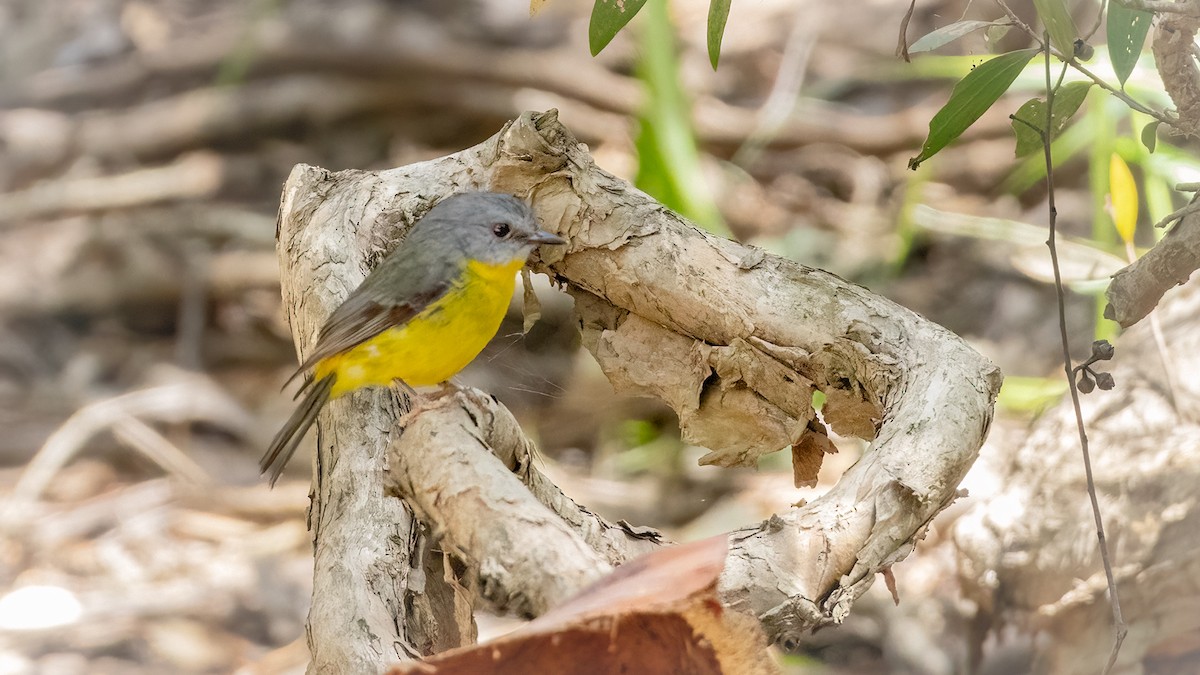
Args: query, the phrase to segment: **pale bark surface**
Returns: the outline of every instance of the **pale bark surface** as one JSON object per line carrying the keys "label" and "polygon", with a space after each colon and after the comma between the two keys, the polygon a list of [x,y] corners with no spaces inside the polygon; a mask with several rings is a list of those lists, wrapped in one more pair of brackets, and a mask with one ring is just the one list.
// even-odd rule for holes
{"label": "pale bark surface", "polygon": [[525,616],[538,616],[572,596],[578,589],[612,570],[611,565],[564,521],[544,506],[491,451],[492,446],[480,431],[491,411],[483,409],[492,399],[477,404],[462,396],[435,404],[440,408],[405,417],[403,433],[394,444],[391,456],[391,476],[398,490],[437,533],[446,533],[442,545],[462,551],[464,557],[477,564],[481,594],[498,607]]}
{"label": "pale bark surface", "polygon": [[[587,346],[618,389],[659,396],[678,412],[685,437],[712,450],[704,461],[726,466],[753,464],[760,455],[792,444],[819,449],[811,402],[813,388],[826,392],[825,420],[837,431],[875,438],[873,447],[826,496],[735,533],[719,590],[726,604],[761,618],[771,639],[788,641],[817,626],[841,620],[882,569],[911,552],[915,536],[951,501],[985,438],[1001,378],[998,370],[956,336],[901,307],[834,276],[701,232],[626,183],[595,167],[587,152],[551,114],[526,114],[480,145],[438,160],[378,173],[334,173],[298,166],[285,187],[280,244],[287,303],[302,356],[310,345],[321,321],[395,240],[398,227],[439,199],[463,190],[492,189],[530,198],[544,227],[570,239],[565,251],[547,248],[535,270],[548,273],[574,295]],[[373,563],[359,559],[353,569],[331,574],[346,542],[329,536],[343,525],[360,538],[355,553],[386,552],[384,541],[408,541],[402,524],[411,523],[399,500],[379,499],[384,468],[380,452],[395,419],[361,395],[324,415],[313,518],[318,562],[309,643],[318,651],[326,640],[360,640],[367,634],[345,636],[346,618],[375,626],[372,607],[392,609],[405,592],[404,562],[381,600],[369,584],[349,589]],[[407,437],[405,460],[391,470],[406,473],[393,479],[407,493],[446,491],[454,473],[420,472]],[[480,566],[489,561],[489,529],[458,531],[448,519],[442,536]],[[612,554],[594,555],[591,568],[543,569],[578,587],[607,568]],[[507,586],[498,596],[529,597],[543,576],[493,575]],[[505,539],[507,548],[536,550],[542,541]],[[471,498],[487,500],[495,496],[475,487]],[[544,512],[533,510],[535,524],[546,525]],[[331,439],[355,441],[333,451]],[[338,603],[341,608],[318,611],[318,603]],[[512,538],[541,527],[505,531]],[[482,433],[461,443],[477,445]]]}
{"label": "pale bark surface", "polygon": [[1123,327],[1129,327],[1147,316],[1159,302],[1165,292],[1178,285],[1184,284],[1200,265],[1200,212],[1193,212],[1182,217],[1164,237],[1147,253],[1115,274],[1106,294],[1109,303],[1105,310],[1105,317],[1116,321]]}
{"label": "pale bark surface", "polygon": [[[1195,673],[1200,646],[1200,501],[1200,378],[1200,331],[1196,331],[1200,294],[1195,282],[1167,295],[1159,310],[1166,347],[1166,361],[1156,345],[1150,322],[1142,322],[1118,339],[1114,361],[1097,365],[1113,373],[1117,388],[1082,397],[1096,481],[1122,607],[1130,631],[1121,651],[1118,672],[1141,673],[1146,659],[1170,662],[1175,656],[1191,654],[1183,668],[1149,669],[1159,673]],[[1022,444],[994,446],[968,481],[995,490],[973,490],[973,506],[954,527],[954,541],[965,594],[980,606],[979,627],[998,631],[1007,624],[1048,637],[1037,642],[1037,672],[1058,675],[1097,673],[1104,667],[1112,641],[1111,613],[1085,483],[1070,400],[1045,413]],[[1170,386],[1166,369],[1176,372],[1175,385]]]}
{"label": "pale bark surface", "polygon": [[[408,507],[400,500],[385,498],[383,486],[386,442],[400,410],[400,401],[389,391],[360,392],[334,402],[323,411],[319,425],[309,526],[314,542],[314,590],[307,631],[312,673],[378,673],[387,663],[468,643],[475,639],[469,603],[444,577],[441,561],[432,553]],[[332,177],[322,170],[301,168],[292,174],[282,196],[278,232],[283,297],[300,355],[307,353],[327,316],[362,279],[385,246],[379,237],[396,235],[396,221],[381,213],[381,203],[390,203],[392,194],[380,199],[373,174],[349,171]],[[366,222],[393,225],[374,229],[357,226]],[[331,181],[321,189],[312,190],[313,181]]]}

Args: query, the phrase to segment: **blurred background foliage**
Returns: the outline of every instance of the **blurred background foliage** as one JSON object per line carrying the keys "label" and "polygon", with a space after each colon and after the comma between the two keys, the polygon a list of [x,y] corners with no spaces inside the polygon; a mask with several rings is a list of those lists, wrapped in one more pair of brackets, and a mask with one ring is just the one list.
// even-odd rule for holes
{"label": "blurred background foliage", "polygon": [[[280,185],[295,163],[372,171],[429,159],[479,143],[524,110],[553,108],[605,166],[706,228],[860,282],[964,336],[1007,373],[1000,423],[1022,424],[1065,391],[1044,249],[1045,193],[1041,156],[1016,157],[1008,115],[1042,86],[1032,65],[1004,99],[953,144],[912,173],[906,167],[953,84],[991,53],[1028,46],[1015,31],[977,31],[907,65],[893,56],[904,6],[884,0],[768,0],[732,4],[715,73],[710,59],[707,3],[651,2],[593,59],[585,3],[552,0],[531,19],[527,3],[512,0],[390,1],[9,0],[0,9],[0,425],[5,537],[0,547],[0,649],[1,672],[300,672],[311,560],[305,521],[308,465],[299,460],[273,493],[257,478],[257,457],[292,405],[280,386],[294,367],[294,351],[280,306],[273,236]],[[497,339],[460,380],[495,393],[539,440],[548,472],[574,498],[598,512],[689,538],[725,531],[820,493],[792,488],[786,452],[768,459],[757,473],[696,466],[703,451],[680,442],[671,411],[656,402],[617,397],[579,345],[567,296],[542,285],[543,321],[522,335],[519,297]],[[1098,313],[1103,280],[1130,255],[1153,244],[1156,222],[1182,203],[1170,186],[1200,177],[1194,146],[1162,138],[1153,154],[1138,140],[1149,120],[1092,88],[1075,120],[1054,141],[1060,225],[1070,285],[1068,324],[1073,336],[1113,335]],[[848,627],[815,635],[788,662],[795,673],[926,672],[880,643],[878,626],[897,619],[874,588]],[[999,12],[987,3],[942,0],[920,3],[908,28],[910,40],[961,17],[993,22]],[[1130,169],[1118,186],[1139,203],[1136,232],[1126,245],[1110,217],[1113,156]],[[1145,57],[1128,78],[1127,91],[1155,107],[1168,104]],[[839,438],[840,453],[826,460],[821,486],[830,485],[863,449]],[[507,626],[498,618],[484,621],[484,634]]]}

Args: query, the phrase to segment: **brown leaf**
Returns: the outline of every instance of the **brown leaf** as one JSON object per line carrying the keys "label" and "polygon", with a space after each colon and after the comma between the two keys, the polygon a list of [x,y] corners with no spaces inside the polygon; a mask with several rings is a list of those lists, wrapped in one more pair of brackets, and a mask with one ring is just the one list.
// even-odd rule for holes
{"label": "brown leaf", "polygon": [[726,346],[713,346],[708,348],[708,362],[722,381],[728,383],[740,381],[797,420],[805,422],[813,418],[812,400],[815,384],[775,357],[742,338],[735,338]]}
{"label": "brown leaf", "polygon": [[897,589],[896,580],[891,566],[889,565],[882,568],[880,572],[884,579],[886,587],[892,596],[894,603],[898,606],[900,602]]}
{"label": "brown leaf", "polygon": [[393,666],[388,675],[501,675],[539,672],[569,674],[624,672],[650,675],[676,673],[753,675],[779,672],[766,651],[766,640],[756,619],[724,608],[717,599],[716,586],[728,549],[727,538],[722,536],[660,550],[627,563],[571,600],[515,632],[486,644],[446,652],[422,662]]}
{"label": "brown leaf", "polygon": [[873,440],[883,415],[878,407],[854,393],[839,389],[830,388],[825,390],[826,400],[821,413],[831,429],[836,433],[843,436],[851,436],[867,440]]}
{"label": "brown leaf", "polygon": [[698,411],[684,411],[680,416],[682,436],[688,442],[711,450],[698,460],[700,464],[727,467],[755,467],[762,455],[773,453],[799,440],[805,429],[805,422],[791,417],[780,408],[740,382],[727,383],[719,378],[712,378],[706,384]]}
{"label": "brown leaf", "polygon": [[812,420],[799,442],[791,446],[794,483],[796,487],[816,487],[818,475],[825,454],[832,454],[837,452],[836,446],[831,442],[823,425],[818,421]]}
{"label": "brown leaf", "polygon": [[523,289],[523,300],[522,304],[523,322],[522,334],[527,335],[537,322],[541,319],[542,313],[541,303],[534,289],[530,272],[526,267],[520,272]]}

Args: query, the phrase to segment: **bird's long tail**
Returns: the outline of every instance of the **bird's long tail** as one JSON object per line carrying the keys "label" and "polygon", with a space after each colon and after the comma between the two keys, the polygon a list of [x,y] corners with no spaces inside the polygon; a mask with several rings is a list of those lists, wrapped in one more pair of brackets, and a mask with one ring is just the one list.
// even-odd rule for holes
{"label": "bird's long tail", "polygon": [[328,401],[336,379],[336,374],[331,374],[305,385],[308,391],[303,400],[274,438],[260,462],[260,473],[269,476],[269,483],[273,487],[308,430],[316,420],[318,414]]}

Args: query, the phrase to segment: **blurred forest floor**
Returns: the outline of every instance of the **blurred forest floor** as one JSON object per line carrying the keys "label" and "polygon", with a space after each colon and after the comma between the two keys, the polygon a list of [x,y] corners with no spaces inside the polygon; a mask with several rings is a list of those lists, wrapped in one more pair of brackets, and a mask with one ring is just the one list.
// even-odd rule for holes
{"label": "blurred forest floor", "polygon": [[[273,492],[259,479],[256,460],[293,405],[282,385],[296,364],[280,305],[273,228],[280,186],[295,163],[334,169],[388,169],[478,144],[524,110],[554,109],[607,170],[628,178],[635,172],[634,117],[643,95],[633,71],[634,41],[625,33],[595,60],[587,52],[587,3],[557,0],[531,20],[524,0],[384,1],[9,0],[0,9],[0,487],[3,491],[0,572],[0,597],[0,673],[301,672],[312,559],[306,524],[308,462],[298,460]],[[913,230],[903,214],[916,202],[951,211],[1045,223],[1043,187],[1012,196],[996,187],[1015,165],[1007,117],[991,113],[918,175],[906,169],[951,81],[918,77],[893,55],[904,3],[765,0],[734,4],[719,70],[712,72],[704,52],[706,3],[675,3],[683,69],[709,189],[735,236],[866,285],[961,334],[1012,375],[1042,377],[1060,372],[1053,289],[1016,271],[1003,245]],[[754,472],[695,466],[700,450],[681,445],[669,410],[651,401],[617,398],[579,346],[567,296],[543,287],[544,320],[523,337],[518,305],[487,352],[458,379],[497,394],[542,445],[547,469],[568,494],[598,512],[689,538],[728,530],[820,492],[794,489],[785,457]],[[794,672],[888,673],[889,657],[868,622],[813,635]],[[1070,164],[1058,174],[1060,227],[1087,236],[1092,222],[1085,170]],[[922,3],[908,31],[914,37],[960,17],[968,2]],[[1068,322],[1083,355],[1093,333],[1093,299],[1072,295]],[[862,449],[849,441],[823,471],[827,485]],[[861,602],[865,616],[889,610],[879,587]],[[996,424],[1020,431],[1028,418],[1011,412]]]}

